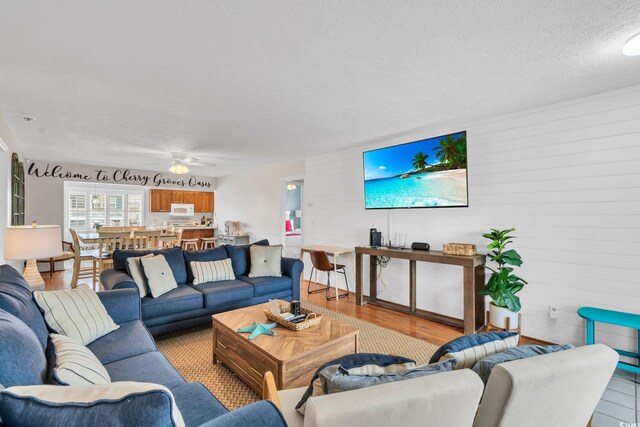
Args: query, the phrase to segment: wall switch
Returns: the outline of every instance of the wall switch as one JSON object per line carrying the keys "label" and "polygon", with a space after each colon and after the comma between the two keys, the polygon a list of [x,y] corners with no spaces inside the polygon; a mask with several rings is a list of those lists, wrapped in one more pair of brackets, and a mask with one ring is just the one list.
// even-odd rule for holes
{"label": "wall switch", "polygon": [[558,319],[559,317],[559,312],[558,307],[554,305],[550,305],[548,310],[548,314],[549,318],[554,319]]}

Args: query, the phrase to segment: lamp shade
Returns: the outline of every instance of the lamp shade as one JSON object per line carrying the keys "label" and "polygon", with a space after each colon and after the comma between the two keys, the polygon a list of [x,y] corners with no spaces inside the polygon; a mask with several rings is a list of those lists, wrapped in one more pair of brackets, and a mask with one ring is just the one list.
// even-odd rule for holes
{"label": "lamp shade", "polygon": [[59,255],[63,252],[61,241],[61,228],[57,225],[39,225],[35,226],[11,226],[6,228],[4,255],[4,259],[15,260],[22,260],[46,258],[53,257]]}

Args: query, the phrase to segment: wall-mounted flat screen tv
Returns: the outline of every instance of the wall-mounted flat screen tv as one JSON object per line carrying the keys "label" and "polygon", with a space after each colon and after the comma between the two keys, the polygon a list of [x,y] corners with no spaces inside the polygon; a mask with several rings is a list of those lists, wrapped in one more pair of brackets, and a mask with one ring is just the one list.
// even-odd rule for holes
{"label": "wall-mounted flat screen tv", "polygon": [[363,152],[365,201],[365,209],[423,208],[438,207],[468,207],[467,157],[466,131],[450,134],[369,151]]}

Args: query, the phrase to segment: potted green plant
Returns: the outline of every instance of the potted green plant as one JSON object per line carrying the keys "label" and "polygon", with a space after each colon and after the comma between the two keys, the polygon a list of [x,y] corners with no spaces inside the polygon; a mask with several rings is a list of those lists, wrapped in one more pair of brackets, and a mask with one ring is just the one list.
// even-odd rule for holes
{"label": "potted green plant", "polygon": [[521,310],[520,298],[516,294],[521,291],[528,282],[513,273],[515,267],[520,267],[523,262],[517,251],[513,249],[506,249],[516,237],[509,234],[516,229],[515,228],[504,230],[491,229],[491,232],[483,234],[484,238],[490,239],[491,243],[486,247],[492,251],[488,255],[489,260],[493,262],[498,266],[493,268],[487,265],[484,267],[492,272],[487,283],[480,292],[481,295],[487,295],[491,298],[490,309],[491,324],[498,328],[507,328],[507,318],[509,318],[510,329],[516,329],[519,325],[517,313]]}

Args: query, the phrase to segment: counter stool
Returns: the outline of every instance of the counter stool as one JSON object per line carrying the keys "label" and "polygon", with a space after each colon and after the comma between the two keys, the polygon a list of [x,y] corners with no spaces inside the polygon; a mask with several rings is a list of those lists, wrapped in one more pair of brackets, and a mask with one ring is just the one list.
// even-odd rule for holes
{"label": "counter stool", "polygon": [[202,241],[201,248],[201,249],[214,248],[217,246],[217,238],[213,237],[203,237],[205,238],[200,238],[201,243]]}
{"label": "counter stool", "polygon": [[197,238],[192,238],[190,239],[182,239],[181,241],[181,245],[184,250],[189,250],[189,249],[193,250],[197,250],[200,248],[198,247],[199,239]]}
{"label": "counter stool", "polygon": [[[628,313],[591,307],[581,307],[577,312],[579,316],[587,320],[586,337],[586,345],[595,344],[595,322],[606,323],[636,329],[640,334],[640,314]],[[638,365],[618,361],[617,368],[635,373],[640,373],[640,336],[639,334],[637,352],[633,352],[617,349],[613,349],[622,356],[634,359],[638,361]]]}

